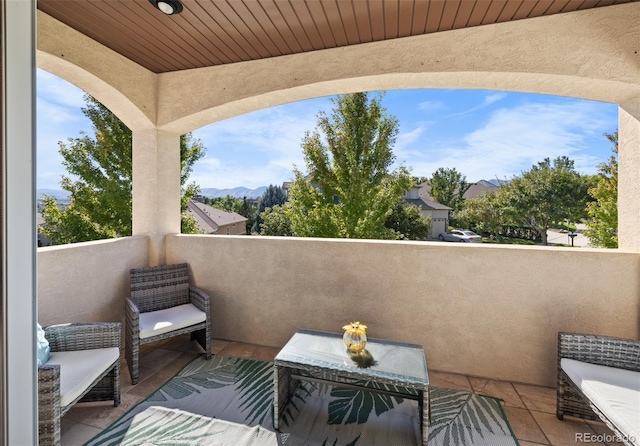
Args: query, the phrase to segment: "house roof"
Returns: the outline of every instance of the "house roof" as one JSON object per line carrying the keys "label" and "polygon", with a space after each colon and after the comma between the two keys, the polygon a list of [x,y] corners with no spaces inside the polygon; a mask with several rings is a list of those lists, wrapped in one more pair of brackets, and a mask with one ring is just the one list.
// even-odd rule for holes
{"label": "house roof", "polygon": [[433,200],[428,200],[421,197],[417,199],[411,199],[405,198],[404,200],[409,203],[415,205],[423,210],[452,210],[452,208],[439,203]]}
{"label": "house roof", "polygon": [[499,187],[484,180],[482,180],[476,183],[473,183],[465,193],[463,197],[466,199],[472,199],[477,197],[486,192],[494,193]]}
{"label": "house roof", "polygon": [[[463,197],[465,199],[470,199],[475,198],[485,192],[494,192],[499,188],[486,180],[480,180],[479,182],[473,183],[465,193]],[[435,203],[438,205],[443,206],[435,201],[433,197],[430,194],[430,186],[428,183],[424,183],[421,187],[419,191],[419,196],[426,201]]]}
{"label": "house roof", "polygon": [[213,66],[307,52],[457,29],[557,14],[636,1],[632,0],[340,0],[182,0],[185,9],[178,15],[165,16],[147,0],[38,0],[36,8],[153,72],[159,73]]}
{"label": "house roof", "polygon": [[198,222],[199,227],[207,233],[217,233],[220,227],[236,223],[246,224],[247,218],[239,214],[232,212],[228,212],[191,200],[188,204],[187,211],[187,215],[191,215],[195,217]]}

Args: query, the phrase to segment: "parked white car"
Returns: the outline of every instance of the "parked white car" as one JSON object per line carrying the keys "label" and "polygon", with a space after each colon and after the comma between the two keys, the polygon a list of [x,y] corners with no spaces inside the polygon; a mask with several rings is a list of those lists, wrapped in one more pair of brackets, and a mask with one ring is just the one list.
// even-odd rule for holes
{"label": "parked white car", "polygon": [[456,229],[439,234],[439,240],[444,241],[459,242],[478,243],[482,243],[482,237],[479,235],[469,230],[458,230]]}

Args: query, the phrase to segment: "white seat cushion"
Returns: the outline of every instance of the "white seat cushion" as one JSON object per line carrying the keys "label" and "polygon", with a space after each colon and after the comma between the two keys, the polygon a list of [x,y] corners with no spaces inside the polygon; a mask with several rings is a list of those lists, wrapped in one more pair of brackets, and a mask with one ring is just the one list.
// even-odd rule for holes
{"label": "white seat cushion", "polygon": [[120,350],[116,347],[106,348],[60,352],[51,352],[49,361],[46,364],[60,364],[60,382],[61,406],[64,407],[70,404],[87,390],[89,386],[115,362],[120,360]]}
{"label": "white seat cushion", "polygon": [[594,404],[616,426],[631,438],[640,439],[640,372],[638,372],[591,364],[565,358],[561,358],[561,367],[573,382]]}
{"label": "white seat cushion", "polygon": [[206,321],[206,314],[191,304],[185,304],[179,306],[157,311],[141,313],[139,321],[140,331],[140,338],[143,339],[173,331]]}

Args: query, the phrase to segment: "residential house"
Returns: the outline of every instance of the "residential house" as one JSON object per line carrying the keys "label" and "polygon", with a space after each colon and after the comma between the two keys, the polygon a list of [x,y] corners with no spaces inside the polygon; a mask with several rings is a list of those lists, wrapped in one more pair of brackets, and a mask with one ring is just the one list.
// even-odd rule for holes
{"label": "residential house", "polygon": [[432,223],[431,233],[429,238],[437,239],[439,234],[446,231],[448,227],[449,217],[449,212],[453,209],[449,207],[437,202],[431,196],[426,193],[421,193],[424,187],[422,184],[416,184],[403,196],[404,200],[418,207],[420,210],[423,217],[430,218]]}
{"label": "residential house", "polygon": [[246,226],[247,218],[234,212],[229,212],[212,207],[196,200],[191,200],[188,204],[187,211],[187,215],[195,217],[201,230],[208,234],[223,235],[246,235]]}
{"label": "residential house", "polygon": [[472,199],[477,197],[481,195],[486,192],[494,193],[498,190],[498,186],[495,185],[485,180],[481,180],[471,184],[468,190],[463,194],[464,199]]}
{"label": "residential house", "polygon": [[37,236],[37,247],[52,246],[52,240],[45,236],[41,231],[41,229],[46,223],[40,212],[37,212],[36,217],[37,231],[38,229]]}

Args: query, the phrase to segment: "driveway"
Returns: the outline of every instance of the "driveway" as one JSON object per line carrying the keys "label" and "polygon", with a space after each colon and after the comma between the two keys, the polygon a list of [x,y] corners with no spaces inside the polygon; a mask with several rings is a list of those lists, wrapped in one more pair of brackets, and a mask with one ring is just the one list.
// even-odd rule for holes
{"label": "driveway", "polygon": [[[547,231],[548,243],[550,245],[563,244],[571,246],[571,240],[566,232],[564,233],[559,232],[559,231],[551,229]],[[577,224],[576,235],[572,244],[577,247],[589,247],[589,241],[587,237],[582,234],[582,232],[585,228],[585,225],[581,224]]]}

